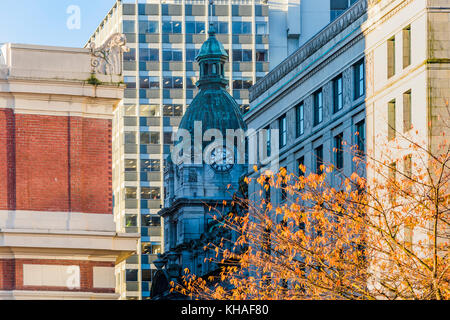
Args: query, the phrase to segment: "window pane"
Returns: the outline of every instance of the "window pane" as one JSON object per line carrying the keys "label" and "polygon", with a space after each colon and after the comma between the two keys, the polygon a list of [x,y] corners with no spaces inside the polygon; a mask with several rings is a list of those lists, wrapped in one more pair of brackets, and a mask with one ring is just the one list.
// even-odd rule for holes
{"label": "window pane", "polygon": [[[205,33],[205,23],[203,22],[196,22],[196,33],[200,34]],[[216,29],[217,31],[217,28]]]}
{"label": "window pane", "polygon": [[141,77],[140,80],[140,88],[149,88],[149,78],[147,77]]}
{"label": "window pane", "polygon": [[135,21],[124,20],[123,23],[123,32],[126,33],[134,33],[135,31]]}
{"label": "window pane", "polygon": [[195,33],[195,22],[186,22],[186,34],[191,34]]}
{"label": "window pane", "polygon": [[245,34],[250,34],[252,30],[251,26],[251,22],[242,22],[242,33]]}
{"label": "window pane", "polygon": [[197,81],[195,77],[187,77],[186,80],[186,88],[193,88],[197,87],[195,85],[196,81]]}
{"label": "window pane", "polygon": [[284,147],[286,145],[287,141],[287,122],[286,115],[284,115],[279,121],[279,126],[280,135],[279,137],[280,139],[279,144],[280,142],[280,147]]}
{"label": "window pane", "polygon": [[125,199],[136,199],[137,193],[137,188],[135,187],[126,187],[125,190]]}
{"label": "window pane", "polygon": [[162,26],[162,32],[165,33],[171,33],[172,31],[172,22],[168,21],[163,21]]}
{"label": "window pane", "polygon": [[160,142],[160,136],[159,132],[151,132],[150,135],[150,144],[159,144]]}
{"label": "window pane", "polygon": [[304,105],[302,102],[296,109],[296,127],[297,137],[303,134],[304,132]]}
{"label": "window pane", "polygon": [[126,272],[126,281],[138,281],[138,270],[134,269],[127,269]]}
{"label": "window pane", "polygon": [[150,89],[159,89],[160,86],[159,77],[149,77],[149,83]]}
{"label": "window pane", "polygon": [[173,108],[174,113],[172,114],[175,116],[182,116],[183,114],[183,106],[181,105],[174,105]]}
{"label": "window pane", "polygon": [[144,269],[142,269],[142,281],[148,281],[148,282],[152,281],[152,270]]}
{"label": "window pane", "polygon": [[233,89],[240,90],[238,89],[242,89],[242,80],[236,80],[238,79],[234,80],[233,81]]}
{"label": "window pane", "polygon": [[164,144],[173,144],[173,133],[171,132],[165,132],[163,138],[164,140]]}
{"label": "window pane", "polygon": [[233,60],[236,61],[242,61],[242,50],[240,49],[236,49],[232,51],[233,53]]}
{"label": "window pane", "polygon": [[315,149],[315,156],[316,172],[317,174],[321,174],[322,172],[321,165],[322,167],[323,161],[323,146],[320,146]]}
{"label": "window pane", "polygon": [[141,190],[141,199],[147,199],[156,200],[160,199],[161,194],[160,193],[160,188],[154,187],[142,187]]}
{"label": "window pane", "polygon": [[125,159],[125,171],[128,172],[136,172],[137,170],[137,160],[133,159]]}
{"label": "window pane", "polygon": [[256,61],[259,61],[264,62],[268,61],[268,57],[267,50],[257,50],[256,53]]}
{"label": "window pane", "polygon": [[181,22],[173,22],[173,33],[181,33],[182,31]]}
{"label": "window pane", "polygon": [[172,60],[175,61],[182,61],[182,51],[178,50],[173,50],[172,53]]}
{"label": "window pane", "polygon": [[160,226],[161,224],[161,219],[159,216],[149,215],[142,215],[141,218],[141,225],[146,227],[155,226]]}
{"label": "window pane", "polygon": [[321,90],[314,94],[314,125],[316,125],[322,122],[323,118],[323,95]]}
{"label": "window pane", "polygon": [[150,160],[141,160],[141,171],[144,172],[149,172],[160,171],[160,160],[152,160],[148,159]]}
{"label": "window pane", "polygon": [[172,51],[171,51],[165,50],[167,51],[163,51],[163,61],[168,62],[168,61],[172,61]]}
{"label": "window pane", "polygon": [[163,116],[173,116],[173,105],[164,105],[163,110]]}
{"label": "window pane", "polygon": [[125,107],[124,105],[125,111],[125,115],[128,116],[135,116],[136,114],[136,106],[134,105],[126,105]]}
{"label": "window pane", "polygon": [[335,147],[334,145],[335,151],[335,165],[337,169],[342,169],[344,165],[343,150],[343,144],[342,146],[343,140],[343,136],[341,133],[334,138],[335,142]]}
{"label": "window pane", "polygon": [[249,62],[247,61],[252,61],[252,50],[242,50],[242,61]]}
{"label": "window pane", "polygon": [[267,34],[267,23],[265,22],[257,22],[256,25],[256,34]]}
{"label": "window pane", "polygon": [[143,117],[149,117],[160,116],[159,105],[141,105],[140,108],[140,116]]}
{"label": "window pane", "polygon": [[125,143],[135,144],[136,142],[136,132],[125,132]]}
{"label": "window pane", "polygon": [[356,134],[357,140],[356,138],[358,149],[361,153],[364,153],[365,151],[365,121],[363,120],[356,124]]}
{"label": "window pane", "polygon": [[186,61],[192,62],[190,61],[195,61],[196,56],[198,53],[198,49],[186,49]]}
{"label": "window pane", "polygon": [[158,33],[159,31],[159,23],[156,21],[139,21],[139,32],[140,34],[153,33]]}
{"label": "window pane", "polygon": [[234,34],[238,34],[242,33],[242,23],[240,22],[232,22],[232,33]]}
{"label": "window pane", "polygon": [[126,214],[125,217],[125,226],[128,227],[136,227],[137,225],[137,215],[133,214],[134,215]]}
{"label": "window pane", "polygon": [[254,81],[250,78],[244,78],[242,82],[242,88],[244,89],[248,89],[252,86],[253,82]]}
{"label": "window pane", "polygon": [[126,88],[133,89],[137,88],[136,87],[136,77],[132,77],[126,76],[124,78],[125,85],[126,83]]}
{"label": "window pane", "polygon": [[136,59],[136,49],[132,48],[131,47],[129,52],[124,52],[124,61],[135,61]]}
{"label": "window pane", "polygon": [[228,26],[228,22],[219,22],[219,28],[216,28],[217,31],[218,29],[218,33],[223,34],[227,34],[229,33],[228,28],[229,30]]}
{"label": "window pane", "polygon": [[174,77],[172,81],[173,81],[173,88],[183,88],[183,78],[181,77]]}
{"label": "window pane", "polygon": [[163,88],[172,88],[173,86],[173,81],[172,77],[164,77],[163,80]]}

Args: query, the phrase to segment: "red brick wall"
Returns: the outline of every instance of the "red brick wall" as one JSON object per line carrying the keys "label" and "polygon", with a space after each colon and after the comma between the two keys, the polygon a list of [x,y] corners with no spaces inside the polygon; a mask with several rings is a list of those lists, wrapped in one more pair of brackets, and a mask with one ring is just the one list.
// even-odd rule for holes
{"label": "red brick wall", "polygon": [[15,260],[11,259],[0,259],[0,290],[13,290],[15,286]]}
{"label": "red brick wall", "polygon": [[[64,291],[87,292],[114,293],[115,289],[99,288],[93,288],[93,267],[114,267],[114,263],[110,262],[67,260],[56,260],[34,259],[0,259],[0,290],[29,290],[52,291]],[[78,266],[80,267],[80,289],[71,289],[67,287],[26,286],[23,285],[23,264],[57,265]]]}
{"label": "red brick wall", "polygon": [[10,110],[0,109],[0,209],[43,211],[67,211],[91,213],[112,213],[111,150],[111,121],[100,119],[22,114],[13,115]]}
{"label": "red brick wall", "polygon": [[15,208],[15,185],[14,181],[15,175],[15,165],[14,130],[15,132],[14,123],[14,117],[12,109],[0,109],[0,210],[13,209]]}

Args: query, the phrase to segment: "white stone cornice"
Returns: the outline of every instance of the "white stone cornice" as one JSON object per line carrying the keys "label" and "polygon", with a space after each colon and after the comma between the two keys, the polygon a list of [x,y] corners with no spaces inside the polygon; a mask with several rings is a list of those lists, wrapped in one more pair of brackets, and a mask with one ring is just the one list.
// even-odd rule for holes
{"label": "white stone cornice", "polygon": [[120,295],[116,293],[102,293],[86,292],[64,291],[42,291],[20,290],[15,290],[11,291],[0,291],[0,299],[5,300],[117,300]]}
{"label": "white stone cornice", "polygon": [[320,32],[271,71],[262,79],[255,84],[249,91],[251,102],[255,100],[268,89],[316,52],[337,35],[366,13],[367,9],[367,0],[360,0],[334,21],[331,23]]}

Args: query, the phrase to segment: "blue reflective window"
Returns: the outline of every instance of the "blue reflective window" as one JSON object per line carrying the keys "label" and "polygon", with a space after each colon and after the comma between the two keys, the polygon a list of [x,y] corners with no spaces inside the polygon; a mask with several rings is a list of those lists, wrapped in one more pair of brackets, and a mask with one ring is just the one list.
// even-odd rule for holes
{"label": "blue reflective window", "polygon": [[159,51],[158,49],[146,48],[141,48],[140,50],[139,48],[140,60],[143,61],[159,61]]}
{"label": "blue reflective window", "polygon": [[134,33],[135,31],[135,21],[125,20],[123,22],[123,32],[126,33]]}
{"label": "blue reflective window", "polygon": [[159,22],[157,21],[139,21],[139,32],[140,34],[153,33],[159,33]]}

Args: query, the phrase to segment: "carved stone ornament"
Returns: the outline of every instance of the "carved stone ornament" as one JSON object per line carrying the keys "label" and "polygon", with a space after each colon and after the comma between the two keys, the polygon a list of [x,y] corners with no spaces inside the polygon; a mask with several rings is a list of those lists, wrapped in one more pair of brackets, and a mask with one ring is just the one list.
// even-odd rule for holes
{"label": "carved stone ornament", "polygon": [[89,47],[91,54],[91,72],[94,73],[108,75],[122,75],[122,60],[124,52],[129,52],[130,50],[126,45],[126,38],[124,34],[119,33],[115,33],[109,37],[103,45],[97,48],[95,47],[95,43],[91,43]]}
{"label": "carved stone ornament", "polygon": [[9,70],[8,66],[6,64],[6,60],[1,51],[0,52],[0,78],[4,78],[8,76]]}

